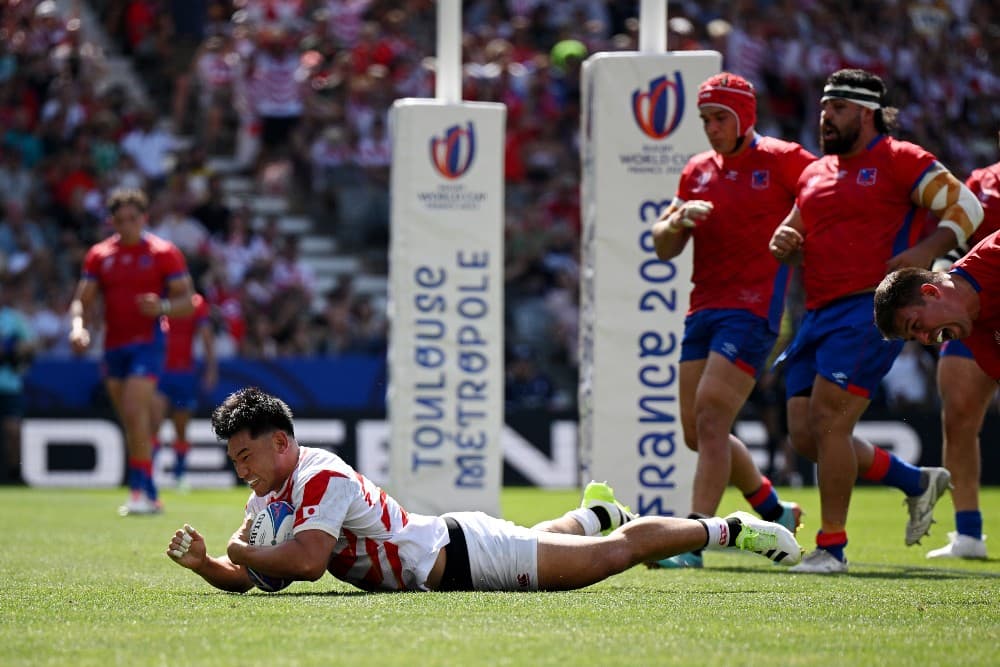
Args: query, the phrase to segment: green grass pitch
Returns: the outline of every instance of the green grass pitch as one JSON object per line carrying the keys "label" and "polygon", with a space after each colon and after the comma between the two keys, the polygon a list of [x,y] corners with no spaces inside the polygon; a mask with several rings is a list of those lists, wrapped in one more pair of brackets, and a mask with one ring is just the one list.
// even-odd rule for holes
{"label": "green grass pitch", "polygon": [[[114,513],[125,492],[52,490],[0,487],[5,531],[0,548],[0,665],[163,665],[168,667],[230,665],[472,665],[636,666],[655,665],[1000,665],[1000,545],[990,544],[992,561],[926,561],[925,550],[942,545],[953,522],[950,498],[944,498],[935,512],[938,522],[922,546],[904,547],[905,508],[897,491],[869,486],[855,490],[849,524],[851,573],[846,576],[793,575],[759,557],[712,552],[701,571],[654,571],[639,567],[584,590],[562,593],[363,594],[327,576],[317,583],[298,582],[279,594],[220,592],[171,562],[163,553],[172,532],[187,520],[204,533],[213,554],[219,554],[241,518],[246,491],[197,491],[186,496],[165,493],[166,513],[160,516],[121,518]],[[505,517],[526,525],[559,514],[579,503],[577,492],[508,488],[502,493]],[[799,542],[811,550],[820,508],[816,489],[781,490],[783,498],[799,500],[807,512]],[[1000,535],[1000,488],[988,488],[981,497],[988,534]],[[719,510],[723,514],[747,507],[737,493],[729,492]]]}

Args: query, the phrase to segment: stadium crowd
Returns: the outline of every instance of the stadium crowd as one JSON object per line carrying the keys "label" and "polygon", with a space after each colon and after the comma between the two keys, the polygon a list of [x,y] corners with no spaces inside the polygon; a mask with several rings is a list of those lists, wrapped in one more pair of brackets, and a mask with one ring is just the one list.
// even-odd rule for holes
{"label": "stadium crowd", "polygon": [[[387,324],[378,300],[356,292],[349,278],[322,295],[294,236],[282,232],[281,220],[226,195],[226,178],[251,177],[255,192],[281,196],[371,272],[384,272],[388,233],[388,109],[399,97],[433,97],[434,0],[93,0],[88,3],[111,42],[104,46],[86,30],[71,2],[4,0],[0,4],[0,257],[5,284],[16,286],[15,305],[29,316],[41,339],[40,355],[67,355],[68,306],[85,249],[108,233],[104,197],[119,184],[143,187],[151,194],[150,228],[184,250],[197,288],[211,304],[219,358],[384,352]],[[580,210],[580,64],[590,53],[638,48],[638,2],[613,0],[468,0],[463,3],[463,98],[506,103],[506,338],[512,361],[509,406],[572,407],[576,391]],[[668,3],[670,50],[715,49],[724,53],[724,67],[753,81],[759,97],[758,131],[817,149],[818,90],[831,71],[860,66],[892,82],[893,104],[901,110],[901,136],[933,151],[959,178],[996,159],[996,131],[1000,123],[1000,4],[986,0],[884,0],[876,2],[711,0]],[[145,90],[116,83],[109,64],[114,51],[127,56]],[[910,376],[930,380],[921,349],[900,358]],[[230,160],[227,171],[212,166],[219,155]],[[933,402],[932,390],[918,400]]]}

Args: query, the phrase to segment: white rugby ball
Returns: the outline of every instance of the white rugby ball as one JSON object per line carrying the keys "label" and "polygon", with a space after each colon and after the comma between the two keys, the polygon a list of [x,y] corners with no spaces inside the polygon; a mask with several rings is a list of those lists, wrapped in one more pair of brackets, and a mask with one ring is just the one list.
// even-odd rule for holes
{"label": "white rugby ball", "polygon": [[[295,508],[289,503],[282,501],[271,502],[267,507],[257,514],[251,526],[249,538],[249,543],[254,546],[274,546],[291,539],[294,522]],[[292,583],[293,579],[283,579],[262,574],[248,568],[248,574],[256,587],[267,592],[275,592],[283,589]]]}

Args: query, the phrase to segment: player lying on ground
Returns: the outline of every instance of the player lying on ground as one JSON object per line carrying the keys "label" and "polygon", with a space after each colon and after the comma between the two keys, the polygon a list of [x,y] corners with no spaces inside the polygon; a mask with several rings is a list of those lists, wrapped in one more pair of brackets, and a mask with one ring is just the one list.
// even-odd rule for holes
{"label": "player lying on ground", "polygon": [[[243,525],[230,537],[226,556],[209,557],[204,538],[189,525],[173,534],[166,555],[221,590],[245,592],[253,586],[247,570],[285,579],[318,580],[325,572],[365,590],[561,590],[585,587],[638,564],[693,550],[730,548],[754,552],[785,565],[799,562],[802,551],[790,530],[739,511],[725,518],[687,519],[668,517],[636,517],[615,500],[606,484],[589,484],[582,507],[529,529],[477,512],[457,512],[434,517],[407,512],[390,496],[331,452],[299,445],[295,438],[291,411],[283,401],[251,387],[232,394],[212,413],[213,432],[225,443],[238,475],[252,488]],[[287,501],[296,508],[292,540],[274,546],[251,546],[248,529],[255,515],[273,501]]]}

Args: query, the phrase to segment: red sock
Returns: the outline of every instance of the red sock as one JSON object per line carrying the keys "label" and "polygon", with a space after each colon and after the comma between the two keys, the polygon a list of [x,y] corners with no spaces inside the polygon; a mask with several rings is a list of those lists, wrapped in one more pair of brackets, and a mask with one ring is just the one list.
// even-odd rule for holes
{"label": "red sock", "polygon": [[890,468],[891,458],[886,451],[878,447],[874,447],[874,457],[871,466],[860,476],[865,480],[874,482],[878,482],[884,479]]}

